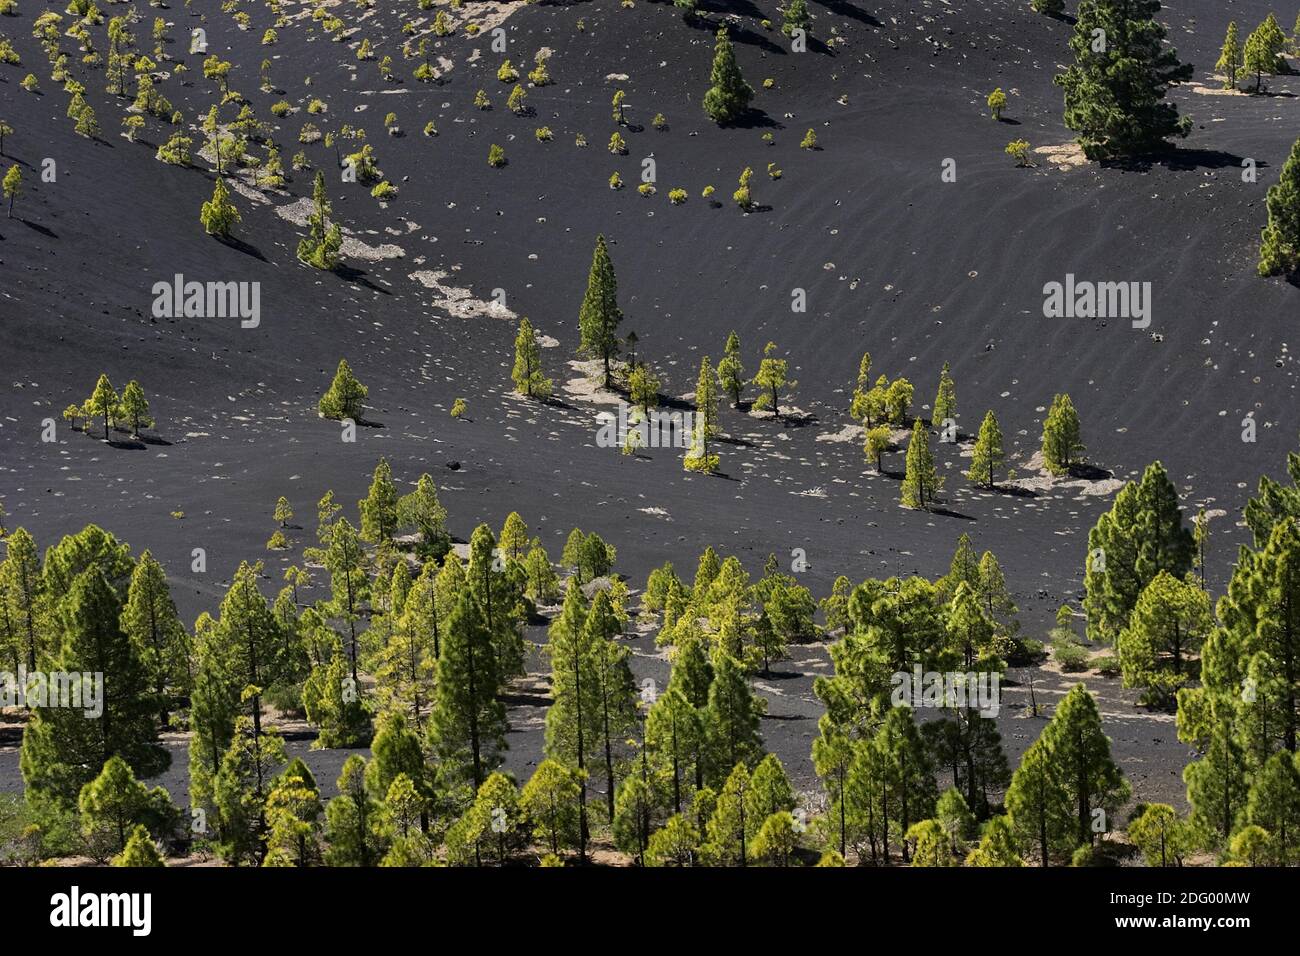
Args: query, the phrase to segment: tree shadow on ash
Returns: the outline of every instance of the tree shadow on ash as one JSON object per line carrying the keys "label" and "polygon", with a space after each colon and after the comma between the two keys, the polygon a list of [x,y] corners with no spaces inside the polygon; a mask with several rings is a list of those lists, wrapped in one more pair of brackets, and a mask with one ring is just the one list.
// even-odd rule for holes
{"label": "tree shadow on ash", "polygon": [[1087,464],[1074,464],[1069,467],[1069,477],[1092,481],[1104,480],[1113,477],[1113,472],[1095,465]]}
{"label": "tree shadow on ash", "polygon": [[1130,157],[1101,160],[1099,164],[1102,168],[1111,168],[1125,171],[1146,172],[1156,166],[1163,166],[1173,171],[1189,171],[1197,169],[1209,169],[1240,168],[1245,157],[1222,150],[1204,149],[1184,149],[1174,148],[1166,151]]}
{"label": "tree shadow on ash", "polygon": [[768,128],[782,130],[786,126],[774,119],[763,110],[756,107],[750,107],[732,121],[723,125],[728,128],[743,129],[753,129]]}
{"label": "tree shadow on ash", "polygon": [[332,271],[346,281],[387,296],[392,296],[391,292],[376,285],[368,277],[368,273],[364,271],[341,263]]}
{"label": "tree shadow on ash", "polygon": [[1027,498],[1038,498],[1039,494],[1034,490],[1017,486],[995,484],[992,490],[984,486],[980,486],[982,491],[1014,497]]}
{"label": "tree shadow on ash", "polygon": [[727,436],[717,436],[714,440],[722,444],[730,445],[739,448],[751,448],[755,447],[754,443],[746,439],[742,438]]}
{"label": "tree shadow on ash", "polygon": [[233,250],[249,256],[263,262],[268,261],[262,252],[254,246],[236,237],[232,236],[218,239],[222,244]]}
{"label": "tree shadow on ash", "polygon": [[949,517],[969,521],[975,521],[974,516],[968,515],[948,508],[938,507],[928,509],[930,513],[936,515],[944,517]]}
{"label": "tree shadow on ash", "polygon": [[789,670],[779,670],[773,669],[764,673],[761,669],[757,672],[764,680],[781,681],[796,680],[806,677],[806,675],[797,671]]}
{"label": "tree shadow on ash", "polygon": [[29,228],[49,238],[57,239],[58,235],[50,229],[44,226],[19,217],[18,221]]}
{"label": "tree shadow on ash", "polygon": [[878,28],[884,26],[878,19],[855,5],[844,0],[820,0],[821,5],[833,14],[851,19],[869,26]]}
{"label": "tree shadow on ash", "polygon": [[122,450],[128,450],[141,451],[146,450],[146,446],[144,442],[136,439],[124,438],[110,438],[102,442],[112,448]]}
{"label": "tree shadow on ash", "polygon": [[524,706],[545,707],[553,704],[553,698],[550,694],[522,691],[511,691],[496,694],[498,701],[509,706]]}

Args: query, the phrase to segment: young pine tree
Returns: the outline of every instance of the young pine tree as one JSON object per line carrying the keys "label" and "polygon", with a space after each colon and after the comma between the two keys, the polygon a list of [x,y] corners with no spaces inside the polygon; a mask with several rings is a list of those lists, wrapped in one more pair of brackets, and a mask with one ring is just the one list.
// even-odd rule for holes
{"label": "young pine tree", "polygon": [[207,234],[223,239],[230,238],[232,226],[241,221],[239,212],[230,199],[230,194],[219,175],[215,181],[211,200],[202,204],[200,215],[200,220]]}
{"label": "young pine tree", "polygon": [[914,424],[912,434],[907,451],[905,476],[902,485],[902,504],[907,508],[924,509],[933,500],[942,483],[937,474],[934,460],[929,445],[928,432],[919,419]]}
{"label": "young pine tree", "polygon": [[1044,422],[1041,444],[1043,464],[1051,474],[1058,476],[1066,474],[1084,448],[1080,440],[1080,428],[1079,419],[1068,394],[1056,394]]}
{"label": "young pine tree", "polygon": [[1215,70],[1224,75],[1224,89],[1235,89],[1238,72],[1243,67],[1243,57],[1237,24],[1235,20],[1229,23],[1219,59],[1216,63]]}
{"label": "young pine tree", "polygon": [[753,95],[753,90],[745,81],[736,62],[735,54],[724,26],[717,31],[713,63],[710,76],[710,87],[705,95],[703,103],[705,111],[717,124],[726,124],[736,119],[746,110]]}
{"label": "young pine tree", "polygon": [[617,303],[617,281],[604,236],[598,234],[586,288],[579,315],[580,339],[580,353],[590,358],[599,358],[603,364],[603,387],[612,387],[611,363],[620,345],[617,329],[623,317]]}
{"label": "young pine tree", "polygon": [[1268,221],[1261,237],[1258,271],[1261,276],[1292,274],[1300,268],[1300,139],[1293,145],[1277,182],[1269,188],[1266,201]]}
{"label": "young pine tree", "polygon": [[1002,434],[996,417],[990,409],[986,415],[980,427],[973,451],[971,464],[967,474],[968,479],[991,490],[995,488],[995,475],[1005,462],[1002,445]]}
{"label": "young pine tree", "polygon": [[515,354],[512,376],[516,392],[530,398],[543,399],[549,396],[553,381],[544,377],[541,370],[540,349],[534,329],[526,316],[521,321],[515,341]]}
{"label": "young pine tree", "polygon": [[728,336],[725,346],[723,359],[719,363],[717,369],[719,383],[726,394],[730,397],[732,406],[735,407],[739,405],[745,382],[745,371],[740,356],[740,342],[738,334],[733,329]]}

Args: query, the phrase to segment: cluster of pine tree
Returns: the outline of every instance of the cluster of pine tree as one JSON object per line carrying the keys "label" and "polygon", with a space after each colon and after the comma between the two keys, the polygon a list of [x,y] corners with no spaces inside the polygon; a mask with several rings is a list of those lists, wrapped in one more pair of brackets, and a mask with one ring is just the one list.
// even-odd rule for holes
{"label": "cluster of pine tree", "polygon": [[76,429],[78,419],[82,420],[82,428],[89,435],[96,426],[102,427],[102,436],[107,441],[112,427],[129,428],[131,437],[138,438],[142,427],[153,427],[155,423],[142,388],[136,380],[129,381],[119,396],[106,374],[101,374],[90,396],[80,405],[70,405],[62,412],[62,417]]}

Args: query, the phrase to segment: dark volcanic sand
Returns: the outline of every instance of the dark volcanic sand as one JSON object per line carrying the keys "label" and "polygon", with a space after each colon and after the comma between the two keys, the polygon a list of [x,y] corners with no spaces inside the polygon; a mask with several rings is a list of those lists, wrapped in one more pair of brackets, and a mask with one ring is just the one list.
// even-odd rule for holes
{"label": "dark volcanic sand", "polygon": [[[355,503],[381,454],[402,483],[432,472],[458,538],[517,509],[555,557],[575,524],[618,545],[618,569],[636,584],[666,558],[688,576],[705,544],[740,557],[756,576],[767,554],[806,549],[806,582],[820,598],[836,575],[941,574],[962,531],[999,557],[1029,633],[1043,636],[1059,603],[1079,600],[1087,530],[1112,497],[1072,485],[1029,496],[983,493],[964,484],[958,450],[935,446],[949,485],[941,514],[900,510],[897,480],[866,468],[858,441],[827,441],[851,423],[845,408],[862,351],[873,353],[873,374],[908,375],[924,415],[943,361],[951,362],[965,432],[993,407],[1018,467],[1036,451],[1042,416],[1055,392],[1069,392],[1081,414],[1090,461],[1126,480],[1161,458],[1189,508],[1216,508],[1209,580],[1220,591],[1243,533],[1238,514],[1260,473],[1280,474],[1294,435],[1296,368],[1289,349],[1300,291],[1253,275],[1266,191],[1298,131],[1295,77],[1271,78],[1272,97],[1202,96],[1186,85],[1171,95],[1197,127],[1175,156],[1126,168],[1016,169],[1002,147],[1016,137],[1040,147],[1068,143],[1051,77],[1067,59],[1068,23],[1033,14],[1024,1],[811,3],[818,37],[837,29],[847,44],[797,55],[755,18],[780,19],[773,2],[703,5],[742,16],[738,62],[755,88],[760,112],[744,125],[719,130],[702,114],[714,26],[688,24],[665,3],[519,6],[504,23],[516,66],[548,46],[553,86],[528,91],[534,117],[511,115],[488,37],[446,39],[437,52],[455,62],[441,86],[412,82],[391,2],[368,14],[363,28],[379,56],[392,53],[401,84],[382,84],[376,67],[296,21],[272,48],[258,45],[269,16],[259,7],[247,32],[199,0],[212,50],[237,63],[231,79],[265,118],[281,97],[303,109],[276,124],[286,166],[302,123],[363,125],[398,198],[383,209],[362,186],[328,181],[336,218],[362,243],[401,246],[402,258],[351,260],[340,274],[318,274],[293,260],[301,230],[274,211],[311,192],[311,173],[259,204],[238,193],[240,248],[204,237],[197,211],[212,191],[211,171],[163,166],[152,155],[168,129],[151,118],[136,145],[118,135],[125,106],[102,92],[102,73],[86,85],[104,131],[96,143],[75,136],[25,16],[0,22],[25,62],[0,68],[0,112],[18,131],[6,139],[4,164],[22,163],[27,186],[12,220],[0,219],[0,501],[45,546],[92,520],[165,563],[185,620],[213,609],[239,560],[266,558],[269,592],[297,553],[265,552],[276,497],[286,495],[307,527],[325,490]],[[702,354],[717,362],[728,330],[739,331],[751,375],[769,338],[790,358],[797,417],[782,421],[723,410],[722,477],[687,476],[677,451],[649,450],[634,459],[595,446],[594,404],[564,392],[577,339],[577,315],[596,232],[609,237],[626,320],[672,396],[691,393]],[[1180,770],[1188,756],[1169,715],[1147,712],[1116,681],[1092,677],[1117,754],[1139,797],[1183,804]],[[159,443],[105,445],[60,425],[56,444],[40,442],[41,421],[86,396],[100,372],[141,381],[160,420]],[[485,301],[495,288],[559,346],[542,351],[560,402],[542,407],[508,394],[514,320],[450,315],[412,274],[428,270]],[[770,703],[764,737],[804,786],[818,711],[810,680],[829,667],[824,649],[798,647],[760,687]],[[1042,285],[1070,274],[1097,281],[1152,281],[1155,319],[1141,332],[1122,320],[1044,319]],[[152,285],[179,272],[189,279],[261,282],[262,325],[246,331],[233,319],[151,319]],[[1270,9],[1262,0],[1183,0],[1165,11],[1173,42],[1206,86],[1229,15],[1249,31]],[[314,407],[341,356],[370,388],[372,426],[348,445]],[[540,757],[542,707],[513,702],[510,766],[521,774]],[[1023,691],[1011,687],[999,723],[1013,761],[1042,725],[1019,717]],[[207,109],[214,89],[189,56],[193,85],[159,87],[189,117]],[[607,153],[614,89],[628,91],[628,156]],[[743,216],[728,199],[743,166],[753,166],[760,211]],[[647,634],[635,640],[637,676],[667,676]],[[633,189],[645,156],[656,160],[659,194],[646,200]],[[0,757],[0,787],[20,790],[14,736]],[[1008,92],[1007,122],[989,120],[983,98],[996,85]],[[346,754],[308,754],[327,788]],[[283,94],[262,94],[255,71],[265,54]],[[1041,671],[1039,692],[1050,700],[1074,681]],[[176,6],[164,12],[177,38],[198,22]],[[333,178],[333,152],[319,143],[301,148]],[[185,755],[180,741],[167,786],[184,793]],[[489,143],[504,145],[510,163],[497,171],[485,164]],[[393,109],[407,135],[390,139],[380,121]],[[1241,158],[1257,160],[1260,183],[1241,183]],[[43,79],[39,97],[17,87],[29,68]],[[208,573],[188,573],[195,547],[207,550]],[[58,183],[38,182],[43,158],[57,161]],[[1258,442],[1239,441],[1245,415],[1258,421]],[[793,288],[807,290],[807,314],[789,311]],[[957,182],[939,181],[943,159],[956,159]],[[458,396],[469,400],[467,421],[447,416]],[[479,87],[494,101],[490,112],[470,106]],[[330,105],[322,118],[305,113],[310,96]],[[691,198],[675,208],[666,193],[680,184]],[[823,149],[796,148],[811,126]],[[615,193],[605,183],[616,169],[630,186]],[[543,123],[556,135],[545,145],[531,135]],[[699,198],[713,184],[721,209]]]}

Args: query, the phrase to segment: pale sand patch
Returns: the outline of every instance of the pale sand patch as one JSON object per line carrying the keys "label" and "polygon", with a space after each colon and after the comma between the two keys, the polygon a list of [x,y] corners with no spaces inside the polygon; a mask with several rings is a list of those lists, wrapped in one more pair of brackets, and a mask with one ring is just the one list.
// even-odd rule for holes
{"label": "pale sand patch", "polygon": [[434,291],[437,295],[432,304],[456,317],[465,319],[485,317],[512,320],[516,319],[516,314],[496,301],[489,302],[476,298],[470,290],[446,284],[442,281],[450,276],[449,272],[442,270],[422,270],[410,274],[409,278]]}
{"label": "pale sand patch", "polygon": [[554,348],[559,346],[559,340],[553,337],[539,333],[535,331],[535,338],[540,348]]}
{"label": "pale sand patch", "polygon": [[818,434],[814,440],[818,442],[849,443],[861,444],[864,440],[865,430],[863,426],[849,424],[835,432]]}
{"label": "pale sand patch", "polygon": [[[1193,92],[1200,95],[1215,96],[1248,96],[1248,94],[1236,88],[1224,88],[1221,86],[1209,86],[1199,83],[1189,83],[1188,86]],[[1220,81],[1224,78],[1216,76],[1215,79]]]}
{"label": "pale sand patch", "polygon": [[574,399],[600,405],[618,405],[624,398],[614,391],[604,389],[600,384],[603,373],[603,362],[596,360],[572,360],[567,363],[569,367],[579,373],[578,377],[567,380],[563,386],[564,392]]}
{"label": "pale sand patch", "polygon": [[1033,152],[1041,155],[1063,172],[1086,165],[1087,161],[1082,149],[1076,142],[1052,146],[1034,147]]}
{"label": "pale sand patch", "polygon": [[661,507],[653,506],[651,507],[639,508],[638,511],[650,515],[664,518],[667,520],[672,520],[667,510]]}
{"label": "pale sand patch", "polygon": [[[343,228],[343,238],[341,252],[344,257],[356,260],[372,262],[405,257],[405,251],[401,246],[387,243],[375,246],[366,243],[352,236],[347,228]],[[308,218],[314,211],[314,204],[310,198],[302,197],[293,202],[277,206],[275,212],[282,218],[301,228],[305,228],[308,223]]]}
{"label": "pale sand patch", "polygon": [[1037,451],[1023,464],[1022,469],[1035,473],[1029,477],[1000,482],[1003,486],[1020,488],[1040,492],[1050,491],[1054,489],[1067,489],[1076,490],[1081,496],[1106,496],[1118,492],[1126,483],[1122,478],[1109,478],[1092,480],[1080,479],[1056,479],[1043,466],[1043,459],[1041,451]]}

